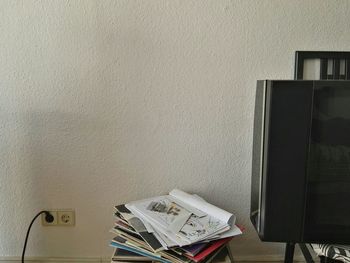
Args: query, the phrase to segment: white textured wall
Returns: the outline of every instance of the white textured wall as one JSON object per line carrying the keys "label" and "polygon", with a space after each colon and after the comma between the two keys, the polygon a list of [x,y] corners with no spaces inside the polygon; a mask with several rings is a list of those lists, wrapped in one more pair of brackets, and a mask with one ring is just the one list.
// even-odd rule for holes
{"label": "white textured wall", "polygon": [[35,213],[42,208],[75,208],[77,215],[76,228],[44,228],[36,224],[32,231],[28,254],[42,256],[94,257],[111,255],[112,251],[108,246],[109,230],[113,221],[113,205],[136,199],[165,193],[175,187],[200,194],[214,203],[236,213],[239,221],[247,227],[245,235],[233,242],[234,254],[243,256],[250,254],[279,254],[282,250],[279,244],[261,244],[248,221],[250,194],[250,175],[254,93],[256,80],[267,78],[293,78],[294,50],[350,50],[350,16],[349,1],[217,1],[58,1],[17,1],[9,0],[0,2],[0,184],[0,256],[15,256],[20,254],[27,225]]}

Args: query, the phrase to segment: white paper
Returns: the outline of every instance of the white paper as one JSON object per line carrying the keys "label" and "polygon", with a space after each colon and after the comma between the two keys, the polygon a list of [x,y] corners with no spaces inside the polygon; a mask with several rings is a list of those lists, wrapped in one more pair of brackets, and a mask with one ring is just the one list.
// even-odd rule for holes
{"label": "white paper", "polygon": [[170,195],[184,203],[186,203],[193,207],[197,208],[198,209],[207,214],[217,218],[231,226],[235,224],[236,219],[234,215],[226,211],[207,202],[205,200],[192,195],[177,189],[173,189],[169,194]]}
{"label": "white paper", "polygon": [[232,226],[230,230],[224,232],[217,236],[215,239],[231,237],[239,235],[243,234],[242,233],[242,231],[235,225],[233,226]]}
{"label": "white paper", "polygon": [[199,241],[222,232],[228,230],[229,228],[228,224],[220,220],[209,215],[203,217],[199,217],[192,215],[177,235],[190,241],[190,243],[198,242]]}
{"label": "white paper", "polygon": [[[154,231],[162,234],[169,238],[170,240],[180,246],[183,246],[191,244],[188,241],[184,240],[177,236],[173,233],[169,231],[156,222],[153,218],[143,214],[138,210],[137,210],[135,206],[129,204],[125,206],[131,211],[131,212],[139,217],[142,217],[145,221],[147,220],[149,224],[151,224]],[[168,244],[168,246],[172,245],[173,244]],[[162,240],[165,241],[167,240]]]}
{"label": "white paper", "polygon": [[134,214],[151,224],[154,230],[163,234],[167,236],[171,241],[176,243],[181,246],[188,245],[195,242],[209,238],[215,235],[215,236],[229,229],[229,225],[217,218],[207,215],[203,217],[199,217],[192,214],[191,216],[182,227],[180,230],[175,232],[170,229],[162,224],[160,224],[159,218],[157,219],[153,216],[148,213],[143,213],[145,212],[144,207],[150,202],[149,199],[146,203],[140,206],[140,204],[127,204],[126,207]]}
{"label": "white paper", "polygon": [[164,228],[169,230],[175,233],[179,232],[183,226],[190,217],[192,213],[185,208],[178,204],[174,202],[174,200],[168,196],[160,196],[152,198],[133,202],[125,205],[128,209],[131,206],[137,209],[141,214],[146,215],[154,220]]}
{"label": "white paper", "polygon": [[184,246],[204,240],[209,240],[213,238],[221,238],[240,234],[241,232],[234,224],[235,218],[232,214],[209,203],[199,196],[189,194],[177,189],[173,189],[168,196],[159,196],[143,200],[135,201],[125,205],[132,213],[143,221],[148,231],[154,233],[163,246],[169,247],[174,245],[174,243],[180,246]]}

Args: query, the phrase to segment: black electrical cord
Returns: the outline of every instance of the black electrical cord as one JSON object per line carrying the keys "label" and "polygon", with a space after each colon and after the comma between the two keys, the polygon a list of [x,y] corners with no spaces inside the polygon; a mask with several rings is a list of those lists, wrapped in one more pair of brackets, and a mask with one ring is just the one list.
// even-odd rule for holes
{"label": "black electrical cord", "polygon": [[41,214],[45,213],[45,220],[50,223],[54,221],[54,217],[51,215],[49,211],[48,211],[42,210],[44,211],[40,211],[32,220],[27,231],[25,240],[23,249],[22,254],[21,262],[24,263],[25,250],[26,250],[27,243],[30,231],[31,228],[34,222]]}

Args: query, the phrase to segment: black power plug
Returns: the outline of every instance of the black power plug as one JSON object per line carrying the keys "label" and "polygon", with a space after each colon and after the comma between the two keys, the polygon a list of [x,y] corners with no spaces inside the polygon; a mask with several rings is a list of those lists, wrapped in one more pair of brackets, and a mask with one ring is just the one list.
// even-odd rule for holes
{"label": "black power plug", "polygon": [[45,215],[45,221],[49,223],[52,223],[54,220],[54,218],[52,214],[48,211],[44,211]]}

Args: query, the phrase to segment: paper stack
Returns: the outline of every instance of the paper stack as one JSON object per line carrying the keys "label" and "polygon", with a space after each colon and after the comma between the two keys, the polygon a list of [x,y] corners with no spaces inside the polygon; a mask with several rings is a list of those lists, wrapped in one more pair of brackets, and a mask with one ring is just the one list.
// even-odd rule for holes
{"label": "paper stack", "polygon": [[136,201],[126,204],[117,205],[115,213],[116,220],[115,225],[111,231],[116,235],[112,240],[110,245],[116,248],[112,262],[147,262],[154,261],[167,263],[172,262],[178,263],[189,262],[212,262],[217,255],[223,255],[227,244],[233,237],[242,233],[240,229],[235,225],[236,216],[207,202],[199,196],[186,193],[180,190],[174,189],[168,195],[155,197],[143,200]]}

